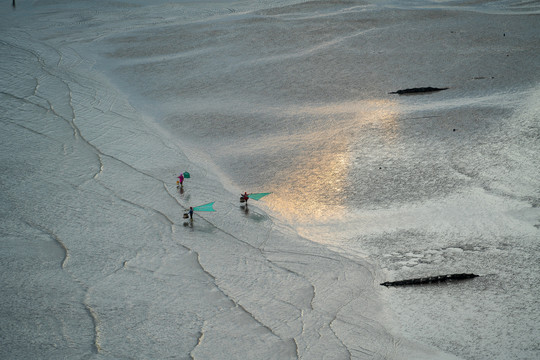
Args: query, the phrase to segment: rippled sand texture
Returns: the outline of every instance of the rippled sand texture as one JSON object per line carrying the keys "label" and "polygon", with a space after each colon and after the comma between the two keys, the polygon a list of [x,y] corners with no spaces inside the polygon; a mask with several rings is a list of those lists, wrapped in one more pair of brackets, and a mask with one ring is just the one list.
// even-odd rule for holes
{"label": "rippled sand texture", "polygon": [[[538,263],[540,114],[538,4],[515,2],[293,2],[129,2],[53,1],[21,2],[0,12],[1,200],[0,359],[48,358],[313,359],[529,359],[538,357],[540,280]],[[381,288],[380,282],[444,274],[476,273],[482,276],[466,282],[403,288]],[[216,213],[196,213],[193,223],[182,219],[185,209],[215,200]],[[422,86],[449,87],[441,92],[418,95],[389,94],[397,90]],[[242,208],[237,197],[242,191],[273,193]],[[176,188],[176,176],[185,170],[191,173],[180,193]]]}

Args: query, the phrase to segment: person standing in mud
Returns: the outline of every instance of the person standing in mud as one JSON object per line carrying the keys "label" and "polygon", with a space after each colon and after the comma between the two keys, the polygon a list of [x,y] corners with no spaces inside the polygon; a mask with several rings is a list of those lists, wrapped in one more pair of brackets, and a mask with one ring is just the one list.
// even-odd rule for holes
{"label": "person standing in mud", "polygon": [[184,175],[182,174],[181,173],[179,177],[178,175],[178,180],[179,178],[178,183],[177,181],[179,187],[183,187]]}
{"label": "person standing in mud", "polygon": [[247,207],[248,203],[247,205],[248,202],[249,196],[246,191],[245,193],[241,195],[241,198],[243,199],[243,203],[244,201]]}

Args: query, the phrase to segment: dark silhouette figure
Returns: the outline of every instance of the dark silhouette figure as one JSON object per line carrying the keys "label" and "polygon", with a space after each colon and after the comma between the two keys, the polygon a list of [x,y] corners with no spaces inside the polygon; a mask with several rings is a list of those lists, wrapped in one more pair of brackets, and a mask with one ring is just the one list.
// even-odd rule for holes
{"label": "dark silhouette figure", "polygon": [[246,206],[248,205],[247,201],[248,202],[249,197],[246,191],[245,193],[241,195],[241,201],[246,203],[245,204]]}

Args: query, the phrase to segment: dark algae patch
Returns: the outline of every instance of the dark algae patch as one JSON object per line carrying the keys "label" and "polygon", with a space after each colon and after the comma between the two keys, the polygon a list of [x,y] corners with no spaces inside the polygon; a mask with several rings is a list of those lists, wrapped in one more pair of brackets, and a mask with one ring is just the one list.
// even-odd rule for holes
{"label": "dark algae patch", "polygon": [[401,95],[414,94],[418,94],[435,92],[444,90],[448,89],[447,87],[443,88],[429,87],[420,87],[416,88],[411,88],[399,90],[392,92],[388,93],[391,94],[397,94]]}
{"label": "dark algae patch", "polygon": [[463,273],[461,274],[454,274],[440,275],[428,277],[411,279],[389,282],[384,282],[379,285],[386,286],[397,286],[414,285],[418,285],[436,283],[458,280],[464,280],[474,278],[480,275]]}

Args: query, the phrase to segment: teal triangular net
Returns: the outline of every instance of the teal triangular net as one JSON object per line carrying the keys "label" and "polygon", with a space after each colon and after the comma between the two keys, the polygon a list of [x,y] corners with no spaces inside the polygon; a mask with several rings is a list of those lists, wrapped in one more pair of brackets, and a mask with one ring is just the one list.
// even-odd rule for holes
{"label": "teal triangular net", "polygon": [[215,211],[213,208],[213,204],[216,202],[213,202],[206,204],[195,207],[193,207],[193,210],[196,211],[202,211],[211,212]]}
{"label": "teal triangular net", "polygon": [[271,192],[267,193],[256,193],[250,194],[247,196],[251,199],[258,200],[267,195],[271,194]]}
{"label": "teal triangular net", "polygon": [[184,172],[183,174],[184,178],[190,178],[190,176],[189,172]]}

